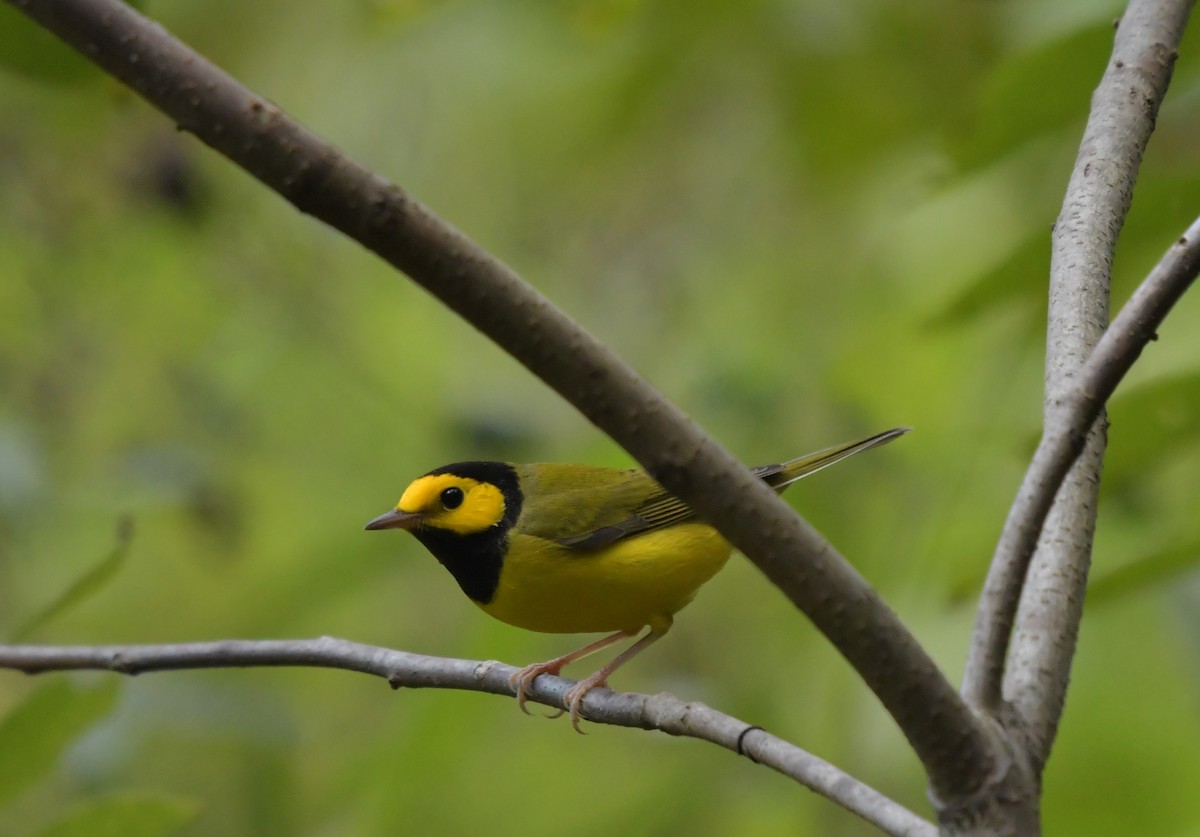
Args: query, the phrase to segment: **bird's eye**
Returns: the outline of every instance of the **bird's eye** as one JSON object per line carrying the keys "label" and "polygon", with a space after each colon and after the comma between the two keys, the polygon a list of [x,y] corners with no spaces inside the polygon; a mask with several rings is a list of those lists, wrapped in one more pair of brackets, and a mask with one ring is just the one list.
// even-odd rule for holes
{"label": "bird's eye", "polygon": [[450,487],[442,491],[440,497],[443,507],[449,510],[458,508],[462,503],[464,499],[464,494],[461,488],[455,487]]}

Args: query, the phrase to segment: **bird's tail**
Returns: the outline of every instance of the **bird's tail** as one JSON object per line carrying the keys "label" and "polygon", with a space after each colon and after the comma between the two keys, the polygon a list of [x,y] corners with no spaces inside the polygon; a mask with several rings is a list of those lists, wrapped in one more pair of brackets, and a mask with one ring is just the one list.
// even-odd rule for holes
{"label": "bird's tail", "polygon": [[887,443],[909,432],[910,427],[899,427],[855,441],[842,444],[809,454],[776,466],[770,466],[762,469],[762,478],[776,490],[780,490],[794,482],[861,452]]}

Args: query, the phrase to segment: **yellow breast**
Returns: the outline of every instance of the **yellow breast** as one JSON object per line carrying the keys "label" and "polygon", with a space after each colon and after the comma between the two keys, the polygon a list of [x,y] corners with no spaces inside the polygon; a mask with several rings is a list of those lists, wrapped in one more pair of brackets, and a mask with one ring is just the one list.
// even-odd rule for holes
{"label": "yellow breast", "polygon": [[731,554],[731,546],[710,527],[700,523],[685,523],[626,539],[592,552],[573,551],[547,540],[513,532],[493,599],[479,607],[494,617],[518,627],[543,632],[562,633],[635,630],[665,621],[691,600],[699,588],[721,569]]}

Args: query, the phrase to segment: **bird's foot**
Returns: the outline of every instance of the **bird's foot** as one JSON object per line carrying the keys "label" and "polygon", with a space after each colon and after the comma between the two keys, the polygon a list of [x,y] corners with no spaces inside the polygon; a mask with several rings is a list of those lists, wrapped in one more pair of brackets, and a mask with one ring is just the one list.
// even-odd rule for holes
{"label": "bird's foot", "polygon": [[580,725],[581,717],[580,713],[582,702],[589,691],[595,688],[607,686],[607,673],[602,670],[578,682],[565,693],[563,699],[564,707],[569,710],[571,723],[576,732],[585,734]]}
{"label": "bird's foot", "polygon": [[[558,676],[564,664],[556,660],[546,663],[540,663],[529,665],[515,672],[509,679],[509,684],[515,688],[518,705],[522,712],[528,715],[532,714],[526,707],[527,691],[537,677],[543,674]],[[559,710],[548,717],[556,718],[562,715],[565,710]]]}

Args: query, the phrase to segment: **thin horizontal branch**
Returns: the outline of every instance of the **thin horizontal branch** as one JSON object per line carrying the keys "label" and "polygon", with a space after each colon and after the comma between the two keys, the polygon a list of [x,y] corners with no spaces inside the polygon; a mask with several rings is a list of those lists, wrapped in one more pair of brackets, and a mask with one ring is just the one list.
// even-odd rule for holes
{"label": "thin horizontal branch", "polygon": [[666,487],[689,504],[743,552],[813,621],[874,691],[916,751],[939,798],[951,799],[975,793],[994,771],[998,749],[992,737],[903,624],[851,565],[761,482],[621,360],[502,264],[398,187],[357,164],[119,0],[8,0],[201,139],[304,211],[347,234],[401,270],[520,361],[629,452]]}
{"label": "thin horizontal branch", "polygon": [[[1109,64],[1093,96],[1089,119],[1053,235],[1043,436],[1012,506],[996,548],[982,596],[963,683],[963,694],[975,705],[995,714],[1001,704],[1007,654],[1024,591],[1022,623],[1028,626],[1011,683],[1020,694],[1020,714],[1032,720],[1040,764],[1045,755],[1065,699],[1089,565],[1104,434],[1096,432],[1087,461],[1079,458],[1109,396],[1170,308],[1191,281],[1192,229],[1125,307],[1122,317],[1105,333],[1112,261],[1117,239],[1130,206],[1138,169],[1168,86],[1192,2],[1188,0],[1132,0],[1118,27]],[[1040,562],[1046,567],[1032,582],[1028,571],[1057,495],[1061,499],[1044,541],[1055,546]]]}
{"label": "thin horizontal branch", "polygon": [[[68,670],[105,670],[130,675],[159,671],[208,668],[306,666],[348,670],[382,677],[394,688],[447,688],[513,696],[509,679],[518,669],[500,663],[428,656],[329,637],[292,640],[234,640],[177,644],[84,646],[0,645],[0,667],[32,674]],[[601,688],[586,694],[582,713],[593,722],[658,731],[708,741],[778,771],[893,835],[931,837],[937,833],[934,825],[816,756],[761,729],[699,703],[682,701],[669,694],[649,695],[615,692]],[[529,699],[560,709],[564,694],[574,681],[545,675],[537,678],[527,692]]]}

